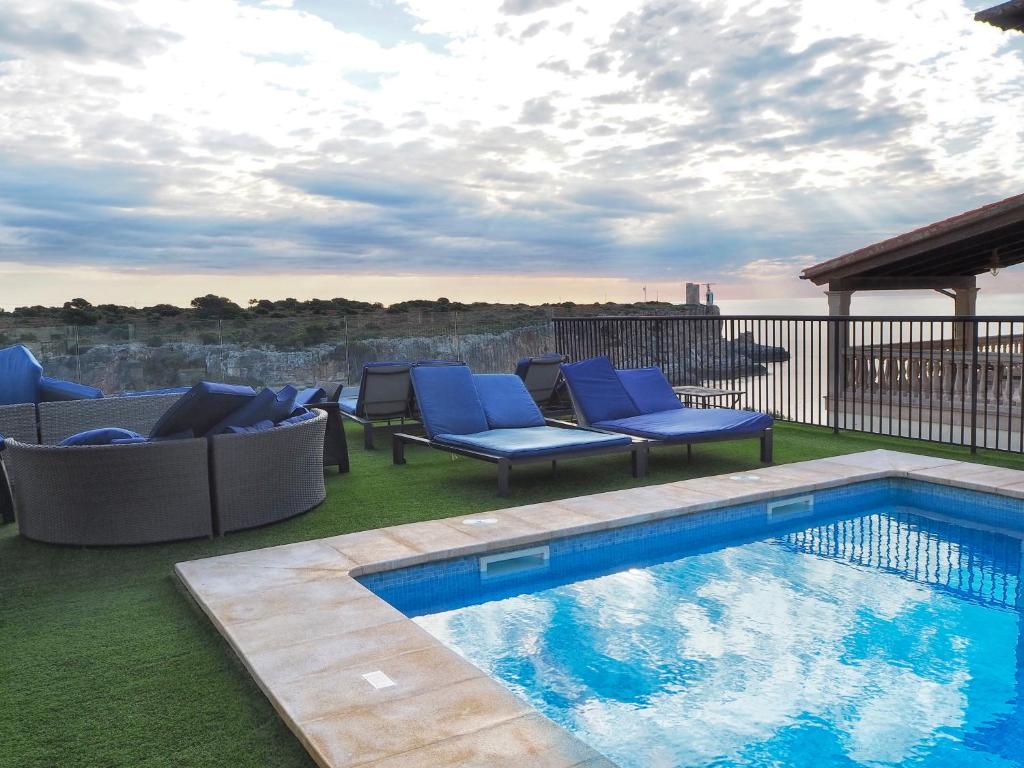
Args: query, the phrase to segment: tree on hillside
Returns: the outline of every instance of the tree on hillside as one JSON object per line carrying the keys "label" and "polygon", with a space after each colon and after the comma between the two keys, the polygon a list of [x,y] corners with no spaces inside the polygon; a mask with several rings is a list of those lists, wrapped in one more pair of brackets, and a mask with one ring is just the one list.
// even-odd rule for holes
{"label": "tree on hillside", "polygon": [[83,298],[76,298],[64,303],[59,315],[62,322],[68,325],[94,325],[98,322],[99,316],[97,312],[89,302]]}
{"label": "tree on hillside", "polygon": [[197,318],[212,319],[229,319],[241,317],[243,313],[242,308],[227,298],[210,294],[204,296],[191,299],[190,305],[194,308]]}

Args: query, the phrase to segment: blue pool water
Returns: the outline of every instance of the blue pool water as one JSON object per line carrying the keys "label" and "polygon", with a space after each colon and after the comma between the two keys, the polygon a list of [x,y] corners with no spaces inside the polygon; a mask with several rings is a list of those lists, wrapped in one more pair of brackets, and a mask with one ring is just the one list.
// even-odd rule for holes
{"label": "blue pool water", "polygon": [[551,718],[625,768],[692,766],[987,766],[1024,766],[1024,633],[1021,577],[1023,502],[916,483],[884,481],[820,493],[812,501],[777,508],[770,519],[764,503],[550,542],[544,558],[531,554],[520,573],[510,568],[487,577],[475,557],[365,577],[364,583],[416,619],[423,627]]}

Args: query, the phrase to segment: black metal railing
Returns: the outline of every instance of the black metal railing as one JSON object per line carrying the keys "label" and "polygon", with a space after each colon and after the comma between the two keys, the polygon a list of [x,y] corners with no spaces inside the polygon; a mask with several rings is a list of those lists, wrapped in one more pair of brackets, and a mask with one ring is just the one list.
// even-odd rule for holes
{"label": "black metal railing", "polygon": [[641,317],[554,318],[555,347],[574,361],[606,353],[617,367],[659,366],[674,385],[692,385],[742,391],[735,406],[769,412],[780,420],[931,441],[1018,452],[1024,451],[1024,374],[1024,316],[961,318],[936,317],[657,316]]}

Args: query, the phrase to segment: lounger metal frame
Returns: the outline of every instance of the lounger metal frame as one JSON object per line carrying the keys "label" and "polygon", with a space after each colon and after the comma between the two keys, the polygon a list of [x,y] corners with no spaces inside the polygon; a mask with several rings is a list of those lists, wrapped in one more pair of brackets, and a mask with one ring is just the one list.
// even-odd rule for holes
{"label": "lounger metal frame", "polygon": [[[402,433],[395,433],[392,438],[393,460],[394,465],[405,465],[405,446],[410,444],[428,447],[454,454],[489,462],[497,465],[498,497],[509,497],[511,470],[516,466],[550,462],[554,470],[559,460],[589,457],[630,452],[632,477],[644,478],[647,472],[649,440],[626,435],[631,438],[631,444],[572,449],[554,454],[536,455],[510,458],[483,451],[455,446],[435,441],[430,438]],[[602,430],[588,429],[553,419],[545,419],[547,425],[579,431],[602,432]]]}
{"label": "lounger metal frame", "polygon": [[[713,435],[705,437],[670,439],[644,438],[651,446],[664,445],[687,445],[687,460],[692,459],[692,446],[697,444],[758,438],[760,442],[760,462],[767,464],[773,463],[773,427],[768,427],[760,431],[736,435]],[[576,399],[571,386],[567,383],[567,387],[578,424],[590,430],[610,434],[631,436],[627,433],[615,431],[590,425]]]}
{"label": "lounger metal frame", "polygon": [[[405,403],[405,409],[404,413],[391,416],[361,416],[357,414],[349,413],[339,408],[340,417],[360,425],[363,429],[364,441],[364,448],[368,450],[375,450],[375,429],[395,429],[403,427],[409,422],[415,422],[412,404],[412,389],[410,380],[408,393]],[[408,379],[410,375],[408,367],[404,370],[384,371],[378,369],[374,370],[372,376],[404,376]],[[345,388],[340,386],[333,397],[334,401],[339,401]],[[365,386],[364,382],[360,381],[360,391]],[[395,363],[395,367],[399,368],[402,364]],[[399,424],[392,424],[397,420]],[[364,370],[363,377],[367,376]]]}

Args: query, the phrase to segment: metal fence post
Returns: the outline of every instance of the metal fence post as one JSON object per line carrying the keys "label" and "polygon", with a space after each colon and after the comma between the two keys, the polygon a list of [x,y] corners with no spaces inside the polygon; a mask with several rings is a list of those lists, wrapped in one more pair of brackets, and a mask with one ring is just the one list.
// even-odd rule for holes
{"label": "metal fence post", "polygon": [[970,337],[972,346],[971,407],[971,433],[970,450],[971,454],[977,454],[977,433],[978,399],[979,382],[981,375],[979,368],[979,322],[976,317],[964,322],[965,326],[969,323],[971,327]]}

